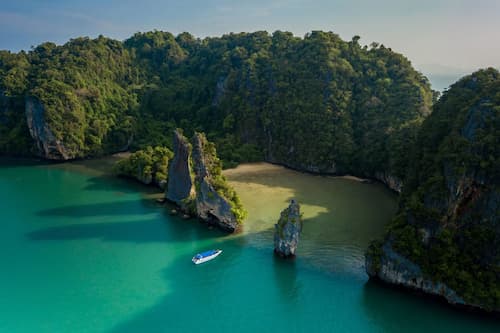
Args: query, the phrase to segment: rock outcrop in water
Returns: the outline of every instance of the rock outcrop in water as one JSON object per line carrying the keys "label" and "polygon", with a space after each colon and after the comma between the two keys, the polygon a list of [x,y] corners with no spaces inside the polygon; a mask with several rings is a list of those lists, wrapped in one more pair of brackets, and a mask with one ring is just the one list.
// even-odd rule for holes
{"label": "rock outcrop in water", "polygon": [[26,97],[25,110],[27,123],[31,136],[34,140],[38,156],[48,159],[57,160],[67,160],[75,157],[67,152],[62,141],[58,140],[53,133],[46,121],[45,116],[45,111],[43,106],[38,99],[31,97]]}
{"label": "rock outcrop in water", "polygon": [[168,179],[166,195],[166,199],[176,204],[184,211],[194,213],[189,207],[190,203],[195,199],[196,195],[193,173],[191,169],[191,156],[192,146],[179,130],[174,130],[173,149],[174,156],[169,166],[168,175]]}
{"label": "rock outcrop in water", "polygon": [[418,149],[412,163],[414,167],[408,175],[401,199],[401,208],[397,217],[390,227],[385,239],[373,243],[366,254],[366,269],[369,277],[389,283],[410,288],[441,297],[451,304],[500,313],[500,156],[499,152],[500,108],[500,73],[493,69],[479,71],[462,79],[451,87],[435,106],[434,112],[423,124],[418,140]]}
{"label": "rock outcrop in water", "polygon": [[199,218],[208,224],[213,225],[227,232],[234,232],[238,227],[246,214],[235,192],[227,183],[221,172],[222,168],[220,160],[216,156],[215,146],[207,140],[203,134],[197,132],[193,137],[191,145],[178,129],[174,134],[174,158],[170,164],[169,171],[166,198],[178,205],[183,212]]}
{"label": "rock outcrop in water", "polygon": [[402,286],[411,289],[418,290],[431,295],[443,297],[451,304],[463,306],[466,304],[462,297],[458,296],[457,292],[450,288],[444,283],[427,278],[422,271],[421,267],[404,256],[393,250],[390,240],[381,245],[380,253],[375,257],[371,255],[367,256],[365,263],[368,275],[372,278],[378,279],[386,283]]}
{"label": "rock outcrop in water", "polygon": [[[214,176],[221,177],[221,167],[220,162],[215,154],[215,148],[207,140],[203,134],[196,133],[193,138],[193,163],[195,175],[196,190],[196,211],[199,218],[224,230],[230,232],[234,232],[238,226],[238,222],[229,200],[219,193],[214,185]],[[212,175],[215,171],[219,175]],[[220,181],[225,181],[221,178]]]}
{"label": "rock outcrop in water", "polygon": [[274,243],[274,252],[283,257],[287,257],[294,256],[299,241],[299,237],[302,230],[302,220],[300,210],[300,206],[296,201],[292,199],[288,207],[281,212],[280,218],[277,224],[275,224]]}

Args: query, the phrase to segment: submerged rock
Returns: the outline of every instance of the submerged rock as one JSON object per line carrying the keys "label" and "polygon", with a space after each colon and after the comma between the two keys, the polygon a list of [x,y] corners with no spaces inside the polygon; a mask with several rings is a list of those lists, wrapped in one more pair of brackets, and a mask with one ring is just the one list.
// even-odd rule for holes
{"label": "submerged rock", "polygon": [[302,229],[302,222],[300,210],[300,206],[296,201],[292,199],[289,206],[281,212],[280,218],[277,224],[275,224],[274,245],[274,252],[283,257],[294,256],[299,240],[299,236]]}

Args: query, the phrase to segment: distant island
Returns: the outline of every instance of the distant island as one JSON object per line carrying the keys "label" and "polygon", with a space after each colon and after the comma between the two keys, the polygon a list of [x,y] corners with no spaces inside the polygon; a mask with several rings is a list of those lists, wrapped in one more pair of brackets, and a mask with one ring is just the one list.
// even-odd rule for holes
{"label": "distant island", "polygon": [[[168,32],[155,31],[137,34],[122,42],[101,36],[95,39],[76,38],[61,46],[46,42],[27,52],[0,51],[0,154],[35,156],[57,161],[95,157],[122,151],[144,151],[135,156],[169,162],[172,157],[167,149],[174,150],[172,131],[180,127],[189,138],[202,131],[213,144],[226,168],[247,161],[266,161],[309,172],[342,175],[347,174],[379,180],[401,195],[401,207],[384,240],[375,242],[367,252],[367,273],[375,279],[416,289],[443,297],[451,303],[496,312],[500,312],[500,274],[499,183],[500,73],[494,69],[481,70],[458,81],[441,97],[431,89],[428,79],[413,68],[405,57],[380,44],[360,45],[358,35],[346,42],[333,32],[314,31],[301,38],[283,31],[228,34],[221,37],[198,39],[187,33],[175,36]],[[140,175],[144,181],[166,186],[166,167],[155,164],[154,169]]]}

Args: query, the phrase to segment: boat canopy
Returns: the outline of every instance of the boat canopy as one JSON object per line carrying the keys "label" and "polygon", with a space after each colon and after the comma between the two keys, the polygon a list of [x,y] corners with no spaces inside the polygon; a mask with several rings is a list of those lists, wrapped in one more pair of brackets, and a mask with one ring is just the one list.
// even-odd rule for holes
{"label": "boat canopy", "polygon": [[196,258],[201,258],[213,255],[213,254],[217,253],[217,250],[207,250],[209,251],[202,252],[197,255],[196,254]]}

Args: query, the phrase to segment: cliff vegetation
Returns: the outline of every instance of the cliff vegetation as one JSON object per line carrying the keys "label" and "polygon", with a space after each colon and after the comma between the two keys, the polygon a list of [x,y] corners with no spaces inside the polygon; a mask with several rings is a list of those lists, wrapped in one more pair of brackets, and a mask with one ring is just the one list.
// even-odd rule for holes
{"label": "cliff vegetation", "polygon": [[[500,149],[500,73],[492,68],[479,71],[461,79],[448,90],[435,105],[433,113],[423,124],[418,135],[415,154],[411,161],[411,167],[401,199],[401,207],[398,217],[392,222],[384,242],[375,242],[370,248],[368,255],[368,270],[371,275],[386,279],[385,273],[391,252],[390,248],[419,267],[422,278],[436,284],[441,284],[454,291],[457,296],[446,298],[452,303],[469,305],[492,311],[500,311]],[[401,284],[413,284],[410,280]]]}
{"label": "cliff vegetation", "polygon": [[427,79],[415,70],[405,57],[380,44],[360,45],[358,35],[348,42],[331,32],[314,31],[301,38],[283,31],[230,34],[219,37],[199,39],[187,33],[175,36],[167,32],[154,31],[136,34],[123,42],[101,37],[95,39],[76,38],[63,45],[44,43],[27,52],[15,53],[0,51],[0,89],[7,96],[22,100],[27,96],[33,96],[40,104],[34,125],[43,130],[31,131],[34,142],[51,140],[49,144],[33,144],[21,120],[25,117],[22,103],[8,114],[9,119],[0,130],[9,134],[0,143],[0,153],[10,153],[16,144],[20,151],[32,152],[49,159],[66,159],[93,156],[129,149],[136,150],[151,146],[173,147],[169,133],[176,128],[183,128],[188,137],[197,132],[205,132],[209,140],[214,142],[225,166],[233,166],[239,162],[265,160],[312,172],[348,173],[379,178],[398,190],[408,167],[408,158],[422,120],[429,114],[434,98]]}

